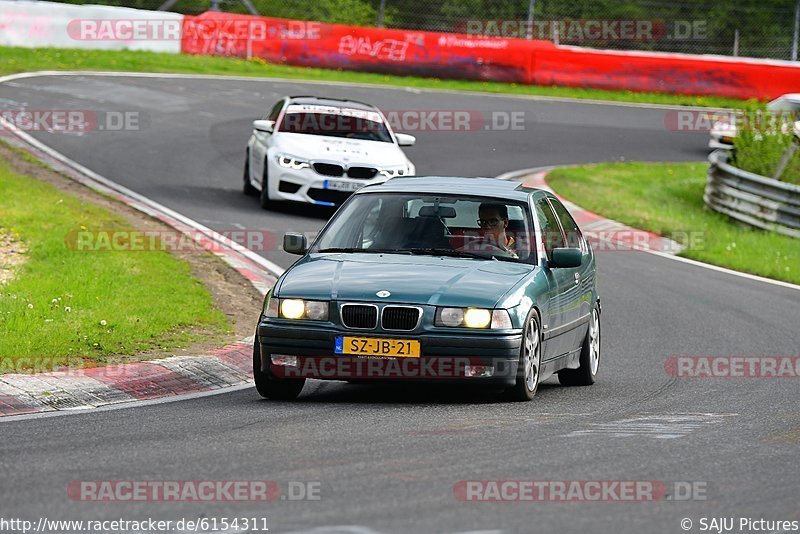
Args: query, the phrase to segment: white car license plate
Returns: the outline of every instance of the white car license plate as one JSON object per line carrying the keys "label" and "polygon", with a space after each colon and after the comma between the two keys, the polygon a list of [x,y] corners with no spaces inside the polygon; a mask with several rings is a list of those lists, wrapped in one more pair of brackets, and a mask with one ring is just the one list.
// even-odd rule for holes
{"label": "white car license plate", "polygon": [[324,184],[325,184],[325,189],[341,191],[349,192],[353,192],[361,188],[364,184],[354,182],[331,180],[326,180]]}

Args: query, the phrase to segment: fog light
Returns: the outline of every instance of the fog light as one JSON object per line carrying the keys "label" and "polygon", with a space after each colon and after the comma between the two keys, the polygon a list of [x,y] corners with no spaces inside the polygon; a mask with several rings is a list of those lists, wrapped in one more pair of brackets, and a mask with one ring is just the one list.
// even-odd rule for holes
{"label": "fog light", "polygon": [[494,366],[474,365],[465,365],[465,377],[490,377],[494,375]]}
{"label": "fog light", "polygon": [[292,367],[298,367],[298,356],[293,356],[276,354],[271,356],[271,361],[273,365]]}

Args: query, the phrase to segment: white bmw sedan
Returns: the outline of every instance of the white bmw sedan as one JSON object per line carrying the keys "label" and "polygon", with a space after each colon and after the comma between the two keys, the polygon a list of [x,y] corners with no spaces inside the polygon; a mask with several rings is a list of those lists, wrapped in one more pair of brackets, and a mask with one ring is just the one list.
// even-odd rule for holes
{"label": "white bmw sedan", "polygon": [[415,168],[400,147],[413,145],[416,139],[411,135],[393,132],[384,115],[374,106],[354,101],[303,96],[282,98],[264,119],[254,121],[252,134],[248,142],[244,174],[244,194],[259,195],[262,207],[269,208],[277,201],[296,201],[328,206],[338,206],[355,191],[368,184],[399,176],[415,175]]}

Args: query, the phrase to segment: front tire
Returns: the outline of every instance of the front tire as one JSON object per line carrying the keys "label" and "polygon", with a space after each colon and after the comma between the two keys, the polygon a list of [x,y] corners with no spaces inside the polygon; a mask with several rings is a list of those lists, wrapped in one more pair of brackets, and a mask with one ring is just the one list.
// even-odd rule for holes
{"label": "front tire", "polygon": [[275,202],[270,199],[269,194],[269,170],[268,161],[265,159],[264,163],[263,176],[260,195],[260,204],[263,209],[271,209],[275,207]]}
{"label": "front tire", "polygon": [[243,193],[248,196],[255,196],[258,192],[252,184],[250,178],[249,156],[249,152],[248,150],[244,167],[243,180]]}
{"label": "front tire", "polygon": [[516,384],[504,392],[509,401],[522,402],[531,401],[534,397],[538,388],[541,371],[541,334],[539,318],[535,310],[532,310],[525,324],[520,352],[520,358],[517,373]]}
{"label": "front tire", "polygon": [[268,371],[264,373],[261,369],[261,354],[260,345],[257,335],[254,342],[253,355],[253,369],[254,381],[257,392],[263,397],[275,400],[293,400],[297,398],[301,392],[305,383],[305,378],[291,378],[289,379],[276,377]]}
{"label": "front tire", "polygon": [[599,308],[595,306],[592,311],[589,326],[582,346],[579,361],[581,366],[577,369],[563,369],[558,374],[560,384],[567,386],[588,386],[595,383],[600,361],[601,347],[601,341],[600,318]]}

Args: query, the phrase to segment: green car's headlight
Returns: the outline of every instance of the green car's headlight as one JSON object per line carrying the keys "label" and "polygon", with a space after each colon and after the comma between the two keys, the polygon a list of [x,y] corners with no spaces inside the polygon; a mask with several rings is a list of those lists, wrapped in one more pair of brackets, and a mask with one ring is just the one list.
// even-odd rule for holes
{"label": "green car's headlight", "polygon": [[266,300],[264,306],[264,314],[266,317],[292,319],[303,319],[317,321],[328,321],[329,302],[325,301],[320,301],[297,299],[282,299],[271,297]]}
{"label": "green car's headlight", "polygon": [[510,316],[507,310],[503,309],[497,309],[493,310],[481,308],[437,308],[435,323],[436,326],[469,328],[478,329],[511,329],[512,327]]}

